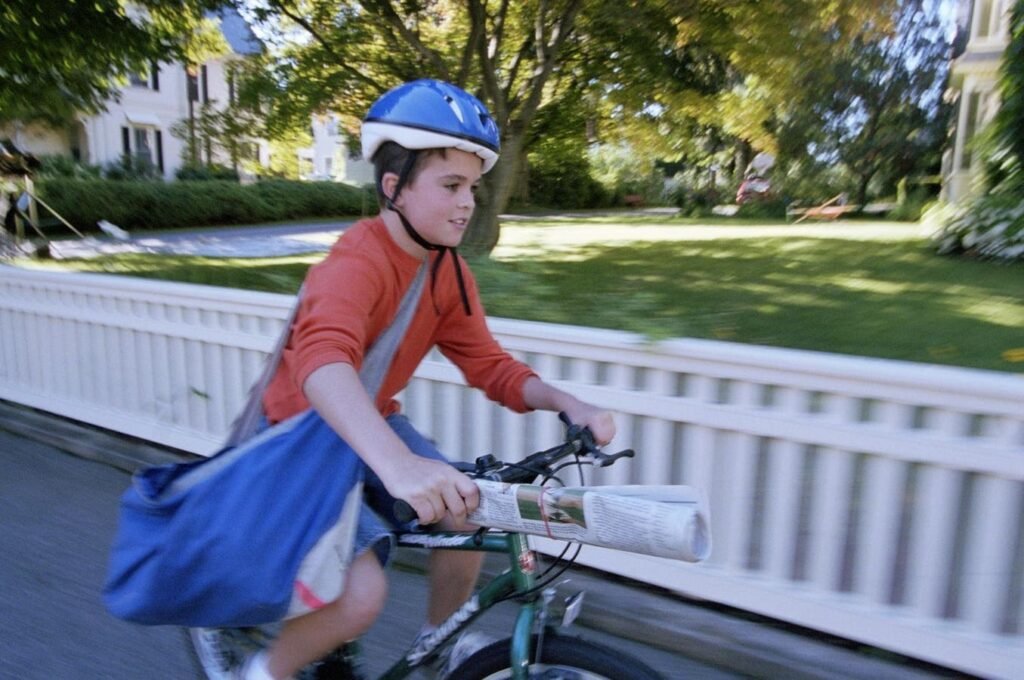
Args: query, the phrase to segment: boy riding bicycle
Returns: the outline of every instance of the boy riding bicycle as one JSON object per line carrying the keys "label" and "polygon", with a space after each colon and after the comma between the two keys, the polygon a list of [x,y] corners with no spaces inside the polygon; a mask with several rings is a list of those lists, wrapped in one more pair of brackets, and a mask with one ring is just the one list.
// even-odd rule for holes
{"label": "boy riding bicycle", "polygon": [[[476,98],[451,84],[423,79],[392,89],[371,106],[362,126],[363,156],[374,163],[380,214],[358,222],[345,232],[323,262],[311,268],[304,285],[301,301],[279,364],[262,400],[266,421],[273,426],[311,408],[315,424],[336,445],[340,455],[358,456],[365,465],[365,502],[359,516],[353,553],[341,596],[285,623],[271,647],[249,659],[239,673],[242,678],[285,678],[366,632],[380,613],[386,596],[387,525],[398,526],[391,509],[396,498],[409,502],[422,524],[437,524],[446,529],[469,529],[464,520],[480,500],[474,483],[447,463],[446,458],[401,415],[394,396],[405,387],[422,358],[435,346],[461,370],[469,384],[485,391],[488,397],[520,413],[533,409],[563,411],[576,423],[590,428],[599,444],[610,441],[616,432],[611,414],[551,386],[500,347],[488,330],[475,281],[465,262],[456,253],[475,207],[474,193],[481,177],[498,161],[499,133],[488,111]],[[430,597],[424,632],[439,624],[471,594],[480,570],[481,553],[432,551],[430,567]],[[382,369],[375,400],[359,375],[368,350],[394,319],[405,294],[425,262],[430,274],[390,364]]]}

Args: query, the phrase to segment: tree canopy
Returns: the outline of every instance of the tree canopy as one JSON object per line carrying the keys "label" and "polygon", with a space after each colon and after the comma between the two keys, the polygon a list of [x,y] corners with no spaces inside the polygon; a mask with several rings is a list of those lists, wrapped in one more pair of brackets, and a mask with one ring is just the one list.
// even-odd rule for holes
{"label": "tree canopy", "polygon": [[[784,2],[740,2],[720,0],[230,0],[255,25],[271,48],[265,53],[239,63],[238,110],[204,112],[189,124],[232,141],[261,121],[267,138],[284,138],[308,127],[311,114],[330,111],[341,114],[351,141],[358,139],[359,121],[372,102],[387,89],[415,78],[434,77],[453,82],[476,94],[491,108],[502,134],[502,158],[485,180],[465,248],[485,254],[498,242],[498,219],[518,185],[524,185],[531,148],[549,155],[545,170],[556,173],[572,165],[570,155],[586,164],[588,144],[609,141],[623,153],[638,149],[667,168],[722,168],[739,174],[758,150],[809,163],[830,159],[844,164],[866,184],[888,167],[904,174],[922,166],[918,159],[931,153],[941,122],[932,113],[946,55],[927,0],[788,0]],[[0,119],[41,119],[60,124],[73,114],[99,111],[128,76],[147,69],[153,60],[199,62],[202,49],[214,49],[203,13],[222,3],[218,0],[79,0],[36,2],[11,0],[0,7]],[[587,192],[594,187],[583,181],[551,190]],[[261,112],[258,118],[239,116],[240,109]]]}
{"label": "tree canopy", "polygon": [[942,148],[947,134],[948,106],[941,100],[948,78],[952,44],[944,32],[936,3],[918,0],[899,0],[887,26],[866,26],[854,33],[848,45],[837,47],[829,61],[820,69],[806,74],[799,84],[814,96],[800,98],[797,105],[783,108],[779,134],[786,137],[790,159],[811,156],[842,165],[850,175],[856,204],[865,204],[869,184],[875,178],[891,192],[899,180],[908,176],[938,173]]}
{"label": "tree canopy", "polygon": [[209,44],[210,32],[202,30],[204,10],[212,10],[223,3],[213,0],[134,0],[130,4],[124,0],[5,0],[0,7],[0,120],[39,120],[58,125],[64,123],[77,113],[90,113],[102,110],[106,102],[117,96],[118,89],[130,75],[148,72],[155,61],[188,60],[190,52]]}
{"label": "tree canopy", "polygon": [[[788,69],[803,68],[825,49],[871,17],[885,16],[891,0],[793,0],[783,3],[739,3],[728,0],[647,1],[633,0],[444,0],[401,2],[390,0],[263,0],[251,14],[278,34],[302,37],[280,46],[258,78],[264,93],[280,92],[271,120],[273,126],[308,120],[310,112],[329,109],[348,116],[350,133],[357,134],[357,122],[375,98],[388,88],[420,76],[449,80],[477,94],[491,109],[502,132],[502,159],[486,178],[482,199],[464,246],[479,252],[489,252],[498,239],[497,215],[507,204],[540,110],[572,98],[588,102],[619,131],[647,120],[656,131],[678,119],[722,121],[721,106],[733,109],[729,124],[749,139],[759,139],[773,102],[787,97]],[[648,137],[652,144],[670,138],[662,132]],[[750,104],[766,97],[761,107]]]}

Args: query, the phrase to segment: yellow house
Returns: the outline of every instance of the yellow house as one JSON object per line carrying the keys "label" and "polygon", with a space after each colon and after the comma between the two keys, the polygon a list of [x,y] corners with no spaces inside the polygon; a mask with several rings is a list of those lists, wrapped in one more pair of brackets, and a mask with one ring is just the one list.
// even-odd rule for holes
{"label": "yellow house", "polygon": [[998,73],[1004,52],[1009,42],[1009,14],[1015,0],[961,0],[961,28],[966,22],[968,39],[962,52],[955,56],[952,69],[950,89],[958,104],[953,146],[943,157],[943,198],[955,204],[978,189],[982,168],[972,143],[976,136],[993,118],[999,106]]}

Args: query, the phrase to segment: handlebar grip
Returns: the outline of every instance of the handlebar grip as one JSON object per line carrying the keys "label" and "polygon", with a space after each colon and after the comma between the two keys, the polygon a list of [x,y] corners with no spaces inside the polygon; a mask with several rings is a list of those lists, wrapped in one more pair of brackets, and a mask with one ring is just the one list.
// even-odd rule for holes
{"label": "handlebar grip", "polygon": [[399,499],[395,501],[392,511],[396,519],[401,523],[405,524],[417,519],[418,515],[411,505],[407,502]]}

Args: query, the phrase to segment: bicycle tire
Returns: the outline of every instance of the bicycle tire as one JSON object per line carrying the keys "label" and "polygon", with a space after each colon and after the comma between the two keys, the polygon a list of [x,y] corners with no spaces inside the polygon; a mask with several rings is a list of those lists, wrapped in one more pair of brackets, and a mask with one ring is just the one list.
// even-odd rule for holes
{"label": "bicycle tire", "polygon": [[[641,661],[605,646],[592,643],[579,638],[548,632],[542,637],[540,662],[532,661],[529,666],[529,680],[664,680],[662,676]],[[505,639],[492,644],[476,652],[449,674],[446,680],[506,680],[511,678],[510,659],[511,639]],[[538,644],[538,636],[534,635],[531,647],[535,654]]]}

